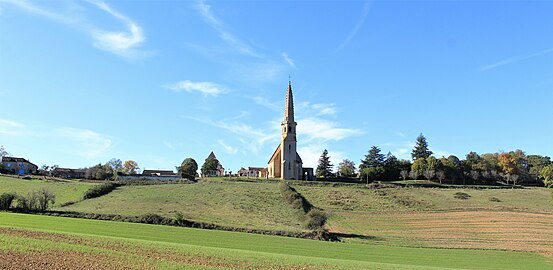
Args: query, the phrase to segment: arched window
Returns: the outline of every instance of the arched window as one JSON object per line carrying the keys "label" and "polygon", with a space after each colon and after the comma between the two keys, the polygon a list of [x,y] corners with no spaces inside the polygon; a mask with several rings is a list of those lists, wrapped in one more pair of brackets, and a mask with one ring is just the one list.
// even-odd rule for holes
{"label": "arched window", "polygon": [[289,144],[289,150],[291,150],[291,144]]}

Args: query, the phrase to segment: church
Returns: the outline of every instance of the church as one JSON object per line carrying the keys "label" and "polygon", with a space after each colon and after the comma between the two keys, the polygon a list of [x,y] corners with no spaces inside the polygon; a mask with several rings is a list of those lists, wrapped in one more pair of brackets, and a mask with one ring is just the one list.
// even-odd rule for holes
{"label": "church", "polygon": [[297,152],[297,145],[296,128],[297,124],[294,119],[294,106],[291,82],[289,81],[286,97],[284,119],[281,125],[281,130],[282,134],[280,143],[275,150],[268,163],[268,178],[293,179],[300,179],[311,180],[313,177],[313,168],[303,168],[303,163],[301,158]]}

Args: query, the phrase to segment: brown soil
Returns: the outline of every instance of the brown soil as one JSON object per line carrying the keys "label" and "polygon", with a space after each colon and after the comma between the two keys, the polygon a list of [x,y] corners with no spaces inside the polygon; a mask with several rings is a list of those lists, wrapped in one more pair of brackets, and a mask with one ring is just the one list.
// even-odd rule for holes
{"label": "brown soil", "polygon": [[[258,269],[260,268],[247,258],[240,259],[189,254],[166,248],[147,247],[122,241],[110,240],[101,240],[90,237],[85,237],[56,233],[43,232],[9,228],[0,228],[0,234],[8,235],[23,238],[27,238],[51,241],[57,243],[64,243],[80,247],[84,246],[98,249],[98,252],[84,252],[64,249],[46,250],[31,250],[23,252],[8,251],[0,252],[0,269],[156,269],[155,264],[163,262],[167,262],[182,265],[188,265],[201,266],[209,268],[234,269]],[[322,268],[309,265],[299,265],[295,266],[264,263],[262,267],[266,269],[320,269]]]}
{"label": "brown soil", "polygon": [[15,252],[10,251],[6,252],[0,252],[0,269],[56,269],[126,269],[131,269],[131,267],[122,263],[113,261],[109,256],[103,256],[95,254],[85,253],[74,251],[58,250],[45,251]]}
{"label": "brown soil", "polygon": [[[367,230],[362,234],[378,236],[391,243],[421,246],[452,248],[490,249],[534,252],[546,255],[553,255],[553,213],[531,213],[502,211],[463,211],[461,212],[414,212],[392,213],[372,213],[361,218],[367,218]],[[356,219],[361,217],[352,216],[347,219]],[[344,227],[335,229],[345,231]]]}

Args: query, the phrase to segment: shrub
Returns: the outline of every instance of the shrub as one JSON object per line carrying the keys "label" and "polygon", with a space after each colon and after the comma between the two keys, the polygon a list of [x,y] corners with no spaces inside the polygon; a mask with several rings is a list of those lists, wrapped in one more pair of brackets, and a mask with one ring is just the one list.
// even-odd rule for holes
{"label": "shrub", "polygon": [[11,207],[12,203],[15,199],[16,198],[16,194],[12,193],[4,193],[0,195],[0,210],[7,210]]}
{"label": "shrub", "polygon": [[466,200],[472,197],[468,194],[463,192],[457,192],[454,194],[454,198],[459,199]]}
{"label": "shrub", "polygon": [[48,209],[52,205],[55,203],[55,194],[52,193],[45,188],[40,189],[42,190],[28,193],[27,196],[16,196],[17,204],[16,202],[16,207],[21,210],[25,212],[36,211],[44,211]]}
{"label": "shrub", "polygon": [[43,188],[37,192],[33,193],[36,198],[36,210],[43,211],[47,210],[49,207],[55,203],[55,195],[45,188]]}
{"label": "shrub", "polygon": [[118,185],[114,183],[105,183],[103,184],[94,186],[87,190],[83,197],[84,200],[99,197],[107,194],[114,190],[118,187]]}
{"label": "shrub", "polygon": [[318,230],[323,229],[324,226],[328,218],[328,217],[327,213],[319,209],[315,208],[312,208],[306,215],[305,227],[312,230]]}
{"label": "shrub", "polygon": [[184,217],[184,216],[181,212],[177,212],[175,215],[174,222],[175,220],[176,225],[181,226],[183,226],[185,224],[186,220]]}
{"label": "shrub", "polygon": [[140,223],[153,224],[160,224],[164,225],[171,224],[172,222],[172,220],[161,216],[156,214],[153,214],[149,213],[151,214],[146,214],[139,217],[139,221]]}

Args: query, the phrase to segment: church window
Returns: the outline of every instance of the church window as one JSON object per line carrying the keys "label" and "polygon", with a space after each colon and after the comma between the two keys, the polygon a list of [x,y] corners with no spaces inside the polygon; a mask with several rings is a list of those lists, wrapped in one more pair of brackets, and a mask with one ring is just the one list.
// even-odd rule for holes
{"label": "church window", "polygon": [[291,167],[291,164],[289,162],[288,164],[288,168],[290,171]]}
{"label": "church window", "polygon": [[291,144],[289,144],[289,150],[291,150]]}

